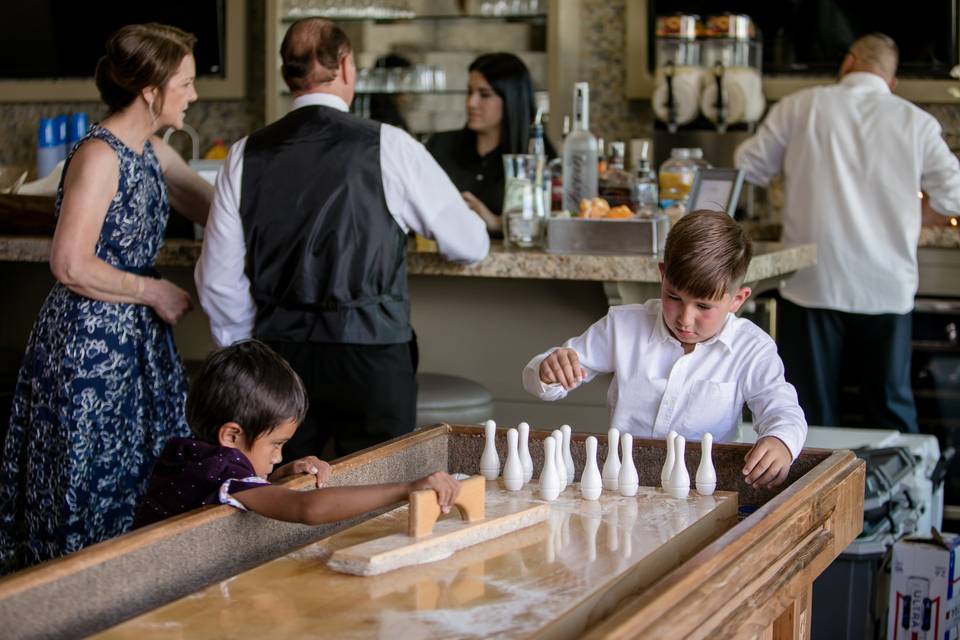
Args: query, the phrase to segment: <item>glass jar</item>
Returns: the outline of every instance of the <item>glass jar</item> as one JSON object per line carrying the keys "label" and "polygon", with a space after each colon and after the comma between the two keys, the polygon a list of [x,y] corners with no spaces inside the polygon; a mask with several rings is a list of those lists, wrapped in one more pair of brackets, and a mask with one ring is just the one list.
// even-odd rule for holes
{"label": "glass jar", "polygon": [[550,184],[549,173],[546,166],[545,156],[528,154],[507,154],[503,156],[505,179],[504,198],[501,218],[505,245],[523,248],[542,247],[546,220],[546,213],[549,208],[550,199]]}
{"label": "glass jar", "polygon": [[[698,166],[698,161],[694,157],[694,150],[687,148],[673,148],[669,159],[662,164],[659,171],[659,184],[660,208],[665,209],[675,206],[685,206]],[[698,150],[702,158],[702,150]]]}

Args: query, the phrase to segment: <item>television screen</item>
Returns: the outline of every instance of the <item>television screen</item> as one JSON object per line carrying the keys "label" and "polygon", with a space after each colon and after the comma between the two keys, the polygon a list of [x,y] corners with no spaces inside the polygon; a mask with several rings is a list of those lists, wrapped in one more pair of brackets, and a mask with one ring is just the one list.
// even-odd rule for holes
{"label": "television screen", "polygon": [[93,77],[97,62],[104,53],[106,39],[117,29],[127,24],[153,22],[172,25],[194,34],[198,38],[194,53],[199,77],[225,78],[225,0],[169,0],[143,3],[120,0],[101,0],[92,3],[73,0],[28,0],[5,3],[3,19],[0,23],[0,79],[25,79],[88,78]]}
{"label": "television screen", "polygon": [[[763,70],[764,74],[831,75],[836,73],[849,46],[856,37],[872,32],[881,32],[895,39],[900,50],[900,77],[925,78],[948,78],[950,69],[958,63],[958,0],[916,0],[910,3],[849,0],[648,0],[649,24],[654,25],[656,16],[680,12],[698,14],[701,18],[726,12],[747,14],[753,19],[763,41]],[[654,63],[653,29],[651,25],[650,43],[651,68]]]}

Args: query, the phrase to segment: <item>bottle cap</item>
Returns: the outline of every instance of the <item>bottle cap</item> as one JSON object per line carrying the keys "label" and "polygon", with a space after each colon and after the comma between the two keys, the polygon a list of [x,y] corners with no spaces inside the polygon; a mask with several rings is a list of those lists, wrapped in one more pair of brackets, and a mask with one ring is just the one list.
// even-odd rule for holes
{"label": "bottle cap", "polygon": [[50,118],[40,118],[38,125],[38,147],[51,147],[58,145],[57,136],[57,128],[54,119]]}
{"label": "bottle cap", "polygon": [[87,113],[83,112],[70,113],[67,122],[66,140],[67,144],[71,146],[77,141],[85,136],[89,128],[89,119]]}

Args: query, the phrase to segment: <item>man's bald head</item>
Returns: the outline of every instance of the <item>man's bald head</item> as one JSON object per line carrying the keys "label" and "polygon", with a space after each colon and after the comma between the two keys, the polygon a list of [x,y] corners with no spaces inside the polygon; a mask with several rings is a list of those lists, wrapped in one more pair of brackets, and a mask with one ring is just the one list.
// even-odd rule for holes
{"label": "man's bald head", "polygon": [[348,37],[334,22],[320,18],[308,18],[295,22],[288,30],[281,45],[282,75],[291,92],[301,92],[330,82],[337,77],[339,66],[343,58],[352,52],[352,47]]}
{"label": "man's bald head", "polygon": [[898,63],[898,47],[892,38],[880,33],[872,33],[859,38],[851,45],[845,65],[846,72],[860,71],[873,73],[880,76],[889,83],[895,79]]}

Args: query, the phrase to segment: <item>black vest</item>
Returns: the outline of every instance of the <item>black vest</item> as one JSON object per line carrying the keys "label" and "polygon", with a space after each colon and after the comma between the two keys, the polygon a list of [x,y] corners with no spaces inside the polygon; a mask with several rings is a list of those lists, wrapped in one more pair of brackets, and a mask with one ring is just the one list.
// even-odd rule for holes
{"label": "black vest", "polygon": [[246,243],[246,271],[257,308],[254,336],[267,341],[373,344],[396,344],[411,340],[406,273],[406,238],[386,207],[380,164],[380,125],[325,106],[306,106],[249,136],[244,153],[239,211]]}

